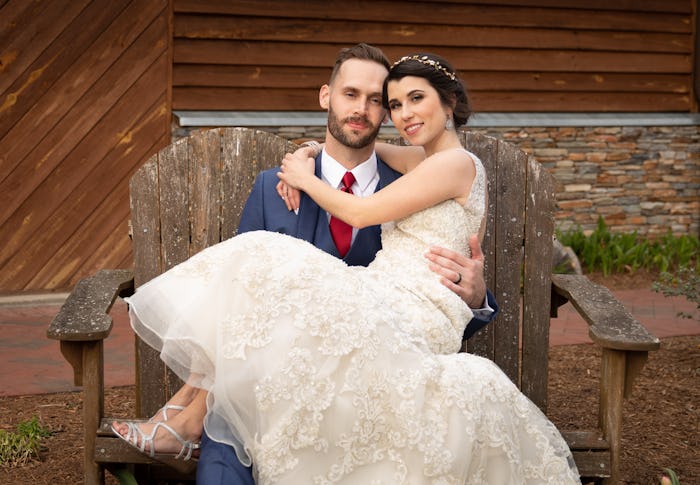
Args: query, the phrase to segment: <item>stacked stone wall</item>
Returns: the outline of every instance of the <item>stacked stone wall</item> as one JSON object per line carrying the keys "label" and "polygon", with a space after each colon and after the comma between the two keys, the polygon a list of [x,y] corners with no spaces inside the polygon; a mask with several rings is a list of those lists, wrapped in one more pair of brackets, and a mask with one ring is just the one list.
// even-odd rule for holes
{"label": "stacked stone wall", "polygon": [[476,130],[514,143],[530,153],[554,175],[557,185],[556,190],[559,209],[556,214],[557,227],[561,230],[580,228],[587,232],[593,230],[601,216],[612,232],[634,232],[651,237],[666,233],[700,235],[700,126],[674,126],[670,127],[623,127],[499,128]]}

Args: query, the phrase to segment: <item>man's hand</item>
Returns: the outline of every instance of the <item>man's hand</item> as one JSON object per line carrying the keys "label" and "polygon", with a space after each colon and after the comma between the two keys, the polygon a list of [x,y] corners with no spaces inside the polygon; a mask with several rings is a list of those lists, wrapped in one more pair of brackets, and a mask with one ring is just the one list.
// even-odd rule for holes
{"label": "man's hand", "polygon": [[284,182],[280,180],[276,186],[276,189],[280,197],[285,203],[286,206],[289,211],[296,210],[299,208],[300,202],[300,191],[297,189],[291,187]]}
{"label": "man's hand", "polygon": [[475,235],[470,238],[469,242],[471,253],[471,258],[451,250],[435,246],[431,247],[425,256],[430,261],[429,267],[432,271],[441,276],[440,282],[454,292],[472,309],[481,309],[484,305],[486,294],[486,286],[484,278],[484,257],[479,242],[478,237]]}

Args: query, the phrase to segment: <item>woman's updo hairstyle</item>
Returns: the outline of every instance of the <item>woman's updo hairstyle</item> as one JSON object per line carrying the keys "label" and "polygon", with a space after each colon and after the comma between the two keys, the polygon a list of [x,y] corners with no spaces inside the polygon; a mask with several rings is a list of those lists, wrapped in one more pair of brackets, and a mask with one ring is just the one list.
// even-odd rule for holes
{"label": "woman's updo hairstyle", "polygon": [[443,58],[437,55],[428,53],[421,53],[403,57],[393,64],[383,85],[383,106],[388,109],[388,97],[387,88],[389,81],[398,80],[408,76],[420,77],[426,79],[437,92],[445,105],[452,107],[454,124],[456,128],[465,125],[472,113],[470,104],[465,87],[450,64]]}

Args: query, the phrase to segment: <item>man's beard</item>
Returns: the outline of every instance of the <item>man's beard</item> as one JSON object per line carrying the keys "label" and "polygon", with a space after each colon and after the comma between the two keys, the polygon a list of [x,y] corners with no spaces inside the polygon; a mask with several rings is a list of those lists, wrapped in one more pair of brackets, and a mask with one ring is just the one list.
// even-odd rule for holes
{"label": "man's beard", "polygon": [[[345,146],[356,149],[364,148],[374,142],[381,127],[380,124],[375,127],[367,118],[363,116],[349,117],[341,121],[335,114],[332,107],[329,107],[328,116],[328,128],[332,136]],[[354,138],[343,130],[343,124],[348,121],[359,121],[365,123],[371,131],[366,135],[360,138]]]}

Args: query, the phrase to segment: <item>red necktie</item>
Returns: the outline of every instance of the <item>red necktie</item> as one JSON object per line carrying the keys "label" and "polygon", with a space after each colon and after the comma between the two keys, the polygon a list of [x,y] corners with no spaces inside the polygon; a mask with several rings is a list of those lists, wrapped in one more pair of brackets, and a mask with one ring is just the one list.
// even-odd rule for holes
{"label": "red necktie", "polygon": [[[352,239],[352,226],[337,218],[331,216],[330,223],[330,229],[331,235],[341,257],[344,257],[348,251],[350,247]],[[354,175],[350,172],[346,172],[342,179],[342,186],[339,190],[352,194],[351,186],[355,181]]]}

